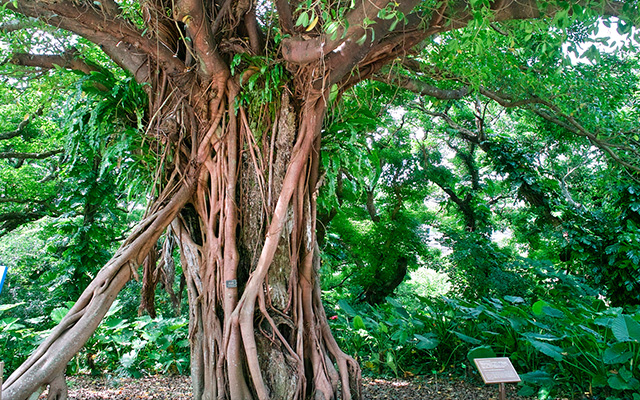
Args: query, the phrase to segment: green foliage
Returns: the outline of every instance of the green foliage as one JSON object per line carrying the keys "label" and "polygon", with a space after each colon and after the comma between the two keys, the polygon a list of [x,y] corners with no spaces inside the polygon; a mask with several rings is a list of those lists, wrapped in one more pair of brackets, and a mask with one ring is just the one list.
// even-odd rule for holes
{"label": "green foliage", "polygon": [[532,303],[519,297],[487,298],[474,302],[443,298],[439,299],[420,297],[406,306],[391,298],[379,306],[364,305],[354,309],[341,300],[333,310],[337,315],[330,320],[341,346],[356,355],[367,373],[399,375],[406,372],[410,374],[423,374],[435,371],[466,371],[472,358],[492,356],[509,357],[522,378],[521,395],[572,395],[590,391],[597,396],[607,396],[611,399],[628,398],[640,388],[640,372],[636,366],[640,359],[640,310],[635,309],[626,314],[622,309],[605,307],[601,301],[588,297],[581,298],[572,286],[565,286],[565,296],[552,301],[542,300]]}
{"label": "green foliage", "polygon": [[142,128],[147,95],[131,78],[119,79],[108,72],[95,72],[78,80],[76,95],[67,102],[70,112],[63,121],[66,133],[66,156],[60,170],[65,177],[65,185],[60,188],[56,201],[58,208],[64,212],[41,232],[42,237],[46,237],[49,251],[56,255],[56,262],[51,267],[55,273],[42,276],[40,284],[49,285],[50,291],[57,299],[66,301],[75,299],[91,280],[96,272],[111,256],[118,244],[117,239],[128,227],[129,222],[138,215],[128,213],[136,207],[132,200],[148,192],[155,166],[155,160],[148,144],[144,145]]}
{"label": "green foliage", "polygon": [[44,338],[47,332],[38,330],[46,317],[37,317],[26,319],[15,317],[12,311],[21,308],[25,303],[18,303],[14,304],[4,304],[0,305],[0,348],[1,349],[0,355],[5,363],[5,370],[12,371],[18,367]]}
{"label": "green foliage", "polygon": [[189,356],[188,323],[187,319],[183,317],[175,318],[167,318],[159,317],[153,320],[147,316],[139,317],[132,320],[119,317],[121,307],[116,301],[104,321],[79,354],[70,363],[71,372],[77,373],[86,370],[93,374],[99,374],[109,372],[125,376],[139,377],[144,374],[163,373],[161,374],[173,373],[186,374],[189,370]]}
{"label": "green foliage", "polygon": [[242,53],[235,55],[230,65],[231,75],[240,75],[239,81],[242,88],[234,106],[236,112],[241,105],[246,109],[247,115],[252,116],[249,123],[257,143],[260,143],[270,122],[277,120],[281,102],[282,91],[290,78],[282,65],[267,57],[252,56]]}
{"label": "green foliage", "polygon": [[[568,217],[564,227],[566,233],[564,248],[565,253],[564,262],[567,268],[590,277],[596,286],[602,289],[615,306],[640,305],[640,215],[640,187],[637,182],[630,180],[623,175],[616,176],[611,171],[607,174],[605,183],[596,181],[602,189],[585,192],[585,199],[580,208],[567,208],[564,214]],[[594,206],[589,206],[590,201],[594,202]]]}
{"label": "green foliage", "polygon": [[[389,112],[391,107],[387,102],[394,98],[395,94],[379,84],[364,84],[343,95],[342,103],[336,103],[325,126],[322,165],[324,184],[318,201],[319,213],[319,236],[323,250],[325,278],[323,282],[324,287],[363,301],[378,303],[391,294],[404,279],[407,273],[428,262],[433,256],[427,245],[427,222],[431,217],[422,201],[428,189],[421,184],[413,153],[413,134],[410,124],[398,120]],[[386,100],[380,102],[374,101],[378,96]]]}
{"label": "green foliage", "polygon": [[545,263],[521,257],[513,252],[509,247],[502,248],[483,235],[471,232],[454,232],[444,233],[443,243],[453,251],[446,257],[449,261],[448,272],[452,279],[454,288],[463,298],[470,299],[492,296],[502,297],[508,295],[531,296],[536,286],[533,271]]}
{"label": "green foliage", "polygon": [[437,297],[446,295],[451,289],[452,285],[448,274],[439,272],[427,266],[422,266],[415,270],[410,272],[410,279],[404,281],[402,285],[398,288],[397,297],[409,301],[416,295],[423,297]]}
{"label": "green foliage", "polygon": [[[108,374],[137,377],[155,374],[186,374],[189,370],[188,320],[184,317],[151,319],[147,316],[130,319],[121,317],[122,305],[116,300],[102,323],[88,342],[69,364],[67,374],[90,373],[95,375]],[[5,361],[7,370],[12,371],[20,365],[49,332],[41,327],[59,323],[73,304],[69,303],[62,307],[55,308],[47,318],[43,316],[24,320],[10,315],[24,306],[23,303],[0,306],[0,342],[3,346],[0,352],[0,357]]]}

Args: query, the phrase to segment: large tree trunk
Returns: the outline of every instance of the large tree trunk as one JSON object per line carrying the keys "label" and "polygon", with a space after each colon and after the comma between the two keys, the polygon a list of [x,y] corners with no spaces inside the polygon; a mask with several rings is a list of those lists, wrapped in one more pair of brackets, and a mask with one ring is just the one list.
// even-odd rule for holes
{"label": "large tree trunk", "polygon": [[296,97],[285,90],[257,115],[249,115],[242,105],[236,108],[239,86],[235,79],[229,78],[213,94],[205,88],[193,90],[190,97],[161,98],[157,130],[175,127],[168,135],[177,134],[180,139],[173,147],[172,165],[165,169],[164,190],[139,228],[90,285],[62,323],[25,364],[12,374],[3,387],[3,399],[24,399],[50,384],[50,398],[66,398],[63,375],[66,365],[97,327],[117,294],[149,254],[155,255],[157,240],[169,223],[177,237],[188,288],[191,350],[191,369],[195,399],[336,399],[340,387],[342,399],[360,398],[360,372],[357,363],[339,349],[330,331],[320,298],[315,230],[320,138],[320,132],[326,107],[324,92],[309,90]]}
{"label": "large tree trunk", "polygon": [[[208,153],[193,201],[174,222],[188,284],[193,381],[195,398],[268,399],[335,398],[341,381],[343,399],[359,397],[359,369],[354,360],[340,351],[329,330],[320,300],[315,249],[315,197],[317,190],[319,134],[325,109],[325,102],[320,95],[294,105],[286,91],[279,100],[279,111],[265,132],[252,132],[250,118],[241,107],[236,114],[229,112],[225,132],[213,146],[215,151]],[[235,92],[232,88],[227,104],[234,104]]]}

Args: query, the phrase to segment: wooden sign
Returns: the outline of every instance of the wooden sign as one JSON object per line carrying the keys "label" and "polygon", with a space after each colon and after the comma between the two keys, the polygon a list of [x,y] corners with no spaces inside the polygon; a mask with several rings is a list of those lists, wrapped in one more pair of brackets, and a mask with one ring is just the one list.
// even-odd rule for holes
{"label": "wooden sign", "polygon": [[476,358],[474,361],[480,373],[485,384],[500,383],[511,383],[520,382],[521,380],[514,368],[509,358],[503,357],[501,358]]}
{"label": "wooden sign", "polygon": [[7,271],[8,268],[5,266],[0,266],[0,294],[2,290],[2,289],[5,279]]}

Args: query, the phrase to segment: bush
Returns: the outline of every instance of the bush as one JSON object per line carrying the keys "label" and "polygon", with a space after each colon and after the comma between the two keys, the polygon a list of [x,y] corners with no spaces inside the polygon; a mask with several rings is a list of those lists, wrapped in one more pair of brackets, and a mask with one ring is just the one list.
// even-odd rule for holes
{"label": "bush", "polygon": [[356,355],[366,372],[399,375],[425,374],[434,371],[469,370],[468,353],[491,349],[497,356],[509,357],[522,378],[520,395],[538,394],[539,399],[554,395],[578,395],[589,393],[597,398],[640,400],[640,369],[636,368],[640,360],[640,307],[625,313],[621,308],[609,308],[600,300],[593,298],[578,298],[563,302],[539,300],[532,303],[519,297],[487,298],[474,302],[443,298],[433,299],[418,296],[411,309],[390,298],[386,304],[375,307],[364,305],[356,310],[344,301],[335,306],[336,315],[330,321],[338,340],[346,351]]}
{"label": "bush", "polygon": [[[118,317],[122,307],[116,300],[99,327],[82,349],[71,361],[68,366],[67,374],[89,373],[94,374],[111,373],[123,376],[139,377],[143,375],[174,373],[184,374],[189,372],[188,320],[184,317],[172,318],[159,317],[155,319],[145,316],[129,320]],[[68,302],[64,307],[55,308],[48,318],[42,317],[23,321],[15,317],[4,317],[3,313],[23,304],[0,305],[0,342],[1,346],[0,359],[5,361],[7,371],[13,371],[30,355],[50,330],[39,331],[37,327],[44,324],[59,323],[73,304]]]}

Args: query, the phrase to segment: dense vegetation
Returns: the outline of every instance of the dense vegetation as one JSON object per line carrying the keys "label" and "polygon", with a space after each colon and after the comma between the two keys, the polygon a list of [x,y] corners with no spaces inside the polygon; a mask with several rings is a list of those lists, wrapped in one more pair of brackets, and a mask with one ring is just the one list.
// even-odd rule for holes
{"label": "dense vegetation", "polygon": [[[378,69],[361,82],[341,81],[328,88],[317,179],[304,195],[317,199],[316,243],[325,316],[341,349],[355,358],[365,374],[404,377],[447,374],[476,379],[473,357],[508,356],[522,376],[521,394],[640,400],[640,132],[638,128],[640,73],[636,8],[627,3],[617,17],[604,18],[593,8],[559,2],[546,18],[495,22],[488,5],[480,1],[466,27],[429,36],[420,49]],[[163,106],[149,101],[148,84],[119,68],[94,44],[13,12],[11,2],[2,2],[0,30],[7,60],[0,68],[0,263],[9,267],[8,279],[0,295],[0,356],[9,372],[16,370],[52,332],[128,236],[137,232],[136,224],[163,206],[162,193],[187,169],[173,168],[186,150],[173,151],[167,143],[197,145],[171,136],[173,119],[161,120]],[[131,264],[132,277],[94,334],[66,367],[66,373],[99,375],[188,374],[191,369],[189,317],[193,317],[186,247],[172,223],[145,255],[142,274]],[[274,138],[284,91],[293,73],[274,60],[245,51],[230,57],[230,73],[243,70],[242,91],[230,105],[234,113],[261,116],[247,122],[240,159],[277,176],[280,160],[267,160],[256,150],[287,146]],[[198,202],[192,202],[181,211],[179,218],[201,250],[208,244]],[[298,30],[313,32],[321,5],[302,2],[295,13]],[[239,282],[255,270],[256,249],[239,246],[240,259]],[[117,1],[118,8],[141,26],[145,23],[137,1]],[[394,24],[409,24],[394,7],[381,9],[376,18]],[[246,226],[253,227],[248,209],[238,211],[244,227],[236,236],[250,242]],[[239,179],[248,193],[266,184],[254,175]],[[67,59],[46,60],[50,48],[74,48]],[[276,333],[258,316],[257,335],[275,341]],[[292,328],[285,315],[262,311],[277,320],[284,337]],[[244,204],[267,209],[275,200],[243,198]],[[343,29],[327,15],[322,16],[327,34]],[[266,282],[279,280],[286,272],[269,273]],[[27,53],[43,53],[38,63],[28,61]],[[296,258],[278,249],[276,261]]]}

